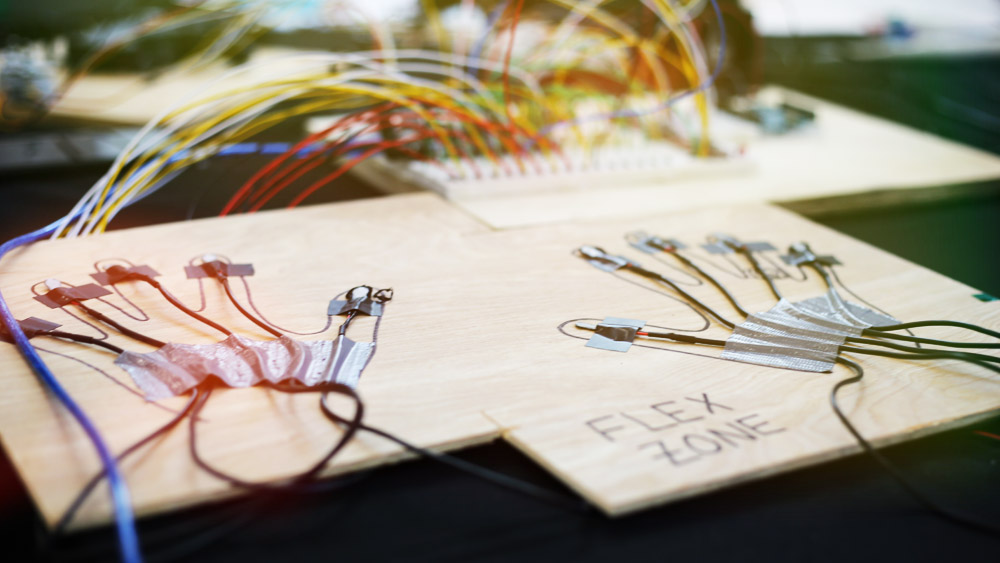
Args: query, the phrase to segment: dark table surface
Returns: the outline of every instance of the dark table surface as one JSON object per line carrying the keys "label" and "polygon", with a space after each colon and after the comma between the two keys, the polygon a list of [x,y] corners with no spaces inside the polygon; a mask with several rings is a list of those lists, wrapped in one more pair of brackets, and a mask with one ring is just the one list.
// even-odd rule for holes
{"label": "dark table surface", "polygon": [[[858,455],[735,487],[619,519],[563,510],[501,489],[426,459],[374,470],[339,491],[309,495],[255,496],[144,520],[140,525],[148,560],[260,561],[291,560],[404,561],[461,561],[760,560],[997,561],[1000,545],[996,537],[948,523],[917,504],[869,458]],[[1000,96],[983,97],[998,88],[995,58],[978,58],[950,63],[923,60],[834,63],[836,68],[799,61],[792,71],[776,63],[769,79],[1000,153],[1000,128],[988,128],[970,115],[1000,116]],[[995,223],[1000,216],[999,182],[983,184],[982,195],[931,205],[913,205],[813,218],[820,222],[995,295],[1000,295],[1000,269],[995,258],[1000,236]],[[1000,441],[975,432],[1000,433],[1000,417],[889,448],[884,453],[929,495],[940,502],[1000,523]],[[108,528],[82,534],[48,550],[30,501],[7,457],[0,458],[0,552],[5,560],[115,560],[113,534]],[[0,235],[7,239],[60,217],[104,169],[74,168],[4,176],[0,189]],[[236,181],[261,163],[237,158],[193,171],[177,182],[188,187],[168,190],[125,214],[119,227],[201,216],[220,206],[211,190],[203,196],[199,188],[221,180]],[[510,446],[499,443],[460,452],[459,457],[568,494],[560,483]],[[326,192],[317,202],[377,195],[365,185],[349,182]],[[955,83],[987,83],[974,91],[951,86]],[[867,81],[868,96],[845,85]],[[934,91],[936,81],[946,83],[945,102]]]}

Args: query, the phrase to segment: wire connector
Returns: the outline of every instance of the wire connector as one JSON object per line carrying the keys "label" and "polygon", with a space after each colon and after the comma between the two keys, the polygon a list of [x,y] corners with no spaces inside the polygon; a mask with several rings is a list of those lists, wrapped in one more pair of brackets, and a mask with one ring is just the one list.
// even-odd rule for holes
{"label": "wire connector", "polygon": [[51,279],[46,281],[46,286],[50,289],[46,294],[34,296],[34,299],[50,308],[55,309],[75,302],[112,295],[110,291],[99,285],[95,284],[87,284],[75,287],[67,287],[57,280]]}
{"label": "wire connector", "polygon": [[808,244],[804,242],[799,242],[790,246],[788,250],[788,254],[780,256],[790,266],[800,266],[812,263],[813,264],[828,266],[838,265],[842,264],[832,255],[817,255],[813,252]]}
{"label": "wire connector", "polygon": [[234,264],[220,260],[213,255],[204,255],[202,263],[185,266],[185,272],[188,279],[210,278],[217,279],[222,279],[232,277],[241,277],[254,275],[255,271],[252,264]]}
{"label": "wire connector", "polygon": [[636,249],[649,254],[656,254],[660,252],[672,252],[686,248],[684,244],[674,239],[666,239],[653,235],[649,235],[644,231],[634,231],[626,235],[626,241]]}
{"label": "wire connector", "polygon": [[126,267],[119,265],[113,265],[103,271],[90,274],[93,279],[102,286],[112,285],[117,283],[138,277],[147,277],[152,278],[160,275],[157,271],[147,265],[143,265]]}
{"label": "wire connector", "polygon": [[355,312],[377,317],[383,316],[383,304],[393,298],[393,288],[388,288],[376,290],[370,286],[364,285],[353,288],[347,292],[346,299],[342,300],[332,300],[328,307],[328,315],[344,315]]}
{"label": "wire connector", "polygon": [[772,244],[763,241],[746,243],[730,235],[722,233],[716,233],[708,236],[708,243],[701,246],[707,251],[712,254],[728,254],[736,252],[751,252],[772,251],[777,249]]}
{"label": "wire connector", "polygon": [[600,324],[576,323],[577,328],[594,331],[594,335],[588,340],[586,346],[597,349],[621,352],[627,352],[631,347],[639,331],[646,325],[646,321],[614,317],[606,317]]}
{"label": "wire connector", "polygon": [[[60,324],[33,317],[29,317],[18,322],[22,330],[28,338],[51,332],[62,326]],[[0,324],[0,341],[13,343],[13,339],[10,334],[6,326]]]}
{"label": "wire connector", "polygon": [[609,254],[600,247],[588,245],[584,245],[574,251],[575,255],[584,259],[594,266],[604,271],[611,272],[618,270],[627,266],[639,267],[639,264],[628,259],[622,256]]}

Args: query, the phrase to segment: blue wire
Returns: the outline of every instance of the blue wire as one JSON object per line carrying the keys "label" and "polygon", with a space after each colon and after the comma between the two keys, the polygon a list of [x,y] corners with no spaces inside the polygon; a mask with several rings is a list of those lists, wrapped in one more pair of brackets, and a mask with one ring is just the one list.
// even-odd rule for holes
{"label": "blue wire", "polygon": [[479,58],[484,47],[485,43],[501,15],[503,14],[507,7],[509,0],[505,0],[502,4],[498,5],[489,15],[485,27],[485,31],[482,37],[477,41],[469,55],[469,58],[474,60]]}
{"label": "blue wire", "polygon": [[[639,117],[661,111],[671,106],[680,100],[711,88],[718,77],[724,64],[727,47],[727,36],[722,13],[716,0],[710,0],[715,13],[720,35],[719,52],[715,67],[708,80],[694,88],[681,93],[650,109],[639,111],[628,109],[610,113],[556,122],[540,129],[539,134],[544,135],[556,128],[568,125],[577,125],[590,122],[626,117]],[[535,144],[534,139],[530,139],[529,145]]]}
{"label": "blue wire", "polygon": [[[129,492],[113,455],[96,428],[81,408],[61,385],[38,354],[21,328],[1,293],[0,296],[0,323],[7,328],[22,356],[47,387],[74,417],[92,442],[104,467],[109,484],[115,516],[120,554],[123,561],[127,563],[141,563],[142,559]],[[0,259],[12,250],[51,235],[57,230],[59,221],[29,234],[20,236],[0,245]]]}
{"label": "blue wire", "polygon": [[[129,492],[113,455],[96,428],[82,409],[61,385],[33,347],[0,292],[0,323],[6,327],[25,360],[42,381],[79,423],[94,446],[103,465],[109,484],[113,504],[121,559],[127,563],[141,563],[142,557]],[[723,67],[726,51],[726,33],[722,14],[716,0],[710,0],[720,29],[720,43],[718,61],[709,79],[697,87],[667,100],[658,106],[643,111],[627,110],[554,123],[542,129],[540,133],[544,134],[555,128],[567,125],[624,117],[638,117],[660,111],[687,97],[708,89],[713,85]],[[8,241],[0,246],[0,259],[12,250],[50,236],[57,230],[59,222],[55,222],[41,229]],[[494,24],[506,3],[494,10],[489,19]],[[486,39],[485,35],[474,48],[473,57],[478,56]]]}

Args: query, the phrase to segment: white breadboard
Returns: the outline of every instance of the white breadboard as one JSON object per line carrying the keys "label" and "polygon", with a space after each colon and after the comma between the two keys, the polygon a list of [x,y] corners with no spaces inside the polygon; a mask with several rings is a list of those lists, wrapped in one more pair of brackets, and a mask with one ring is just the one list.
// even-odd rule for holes
{"label": "white breadboard", "polygon": [[746,172],[754,166],[752,160],[741,156],[697,158],[669,144],[663,144],[632,149],[616,148],[602,149],[585,156],[581,153],[547,157],[535,156],[523,159],[521,165],[513,157],[505,157],[499,165],[483,160],[474,166],[466,162],[433,164],[421,161],[394,160],[383,157],[369,159],[352,169],[357,175],[379,189],[393,193],[426,190],[434,191],[450,199],[465,199],[529,193],[616,188],[631,185],[659,184],[686,177]]}
{"label": "white breadboard", "polygon": [[[559,153],[545,154],[535,151],[519,157],[507,155],[496,161],[483,157],[462,160],[433,162],[381,156],[367,159],[354,167],[352,172],[378,189],[390,193],[430,190],[447,198],[465,200],[486,197],[616,188],[639,185],[661,185],[682,179],[746,173],[754,168],[754,160],[744,154],[746,147],[755,144],[761,135],[757,125],[721,112],[713,112],[711,120],[711,143],[718,156],[702,157],[693,155],[689,149],[667,141],[648,141],[635,131],[607,131],[607,143],[588,150],[565,146]],[[327,117],[311,119],[306,127],[311,133],[327,128],[333,120]]]}

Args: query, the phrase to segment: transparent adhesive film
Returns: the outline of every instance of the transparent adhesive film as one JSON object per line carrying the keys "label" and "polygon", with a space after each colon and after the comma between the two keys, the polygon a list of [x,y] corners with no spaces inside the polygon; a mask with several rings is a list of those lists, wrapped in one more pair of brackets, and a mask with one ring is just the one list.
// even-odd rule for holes
{"label": "transparent adhesive film", "polygon": [[309,387],[324,382],[335,382],[355,387],[373,351],[374,343],[359,343],[342,336],[335,340],[302,342],[283,336],[275,340],[257,341],[234,335],[214,344],[194,345],[169,343],[156,351],[145,353],[124,352],[114,362],[127,372],[149,400],[155,401],[181,394],[196,386],[210,376],[215,376],[231,387],[249,387],[266,380],[275,383],[294,379]]}

